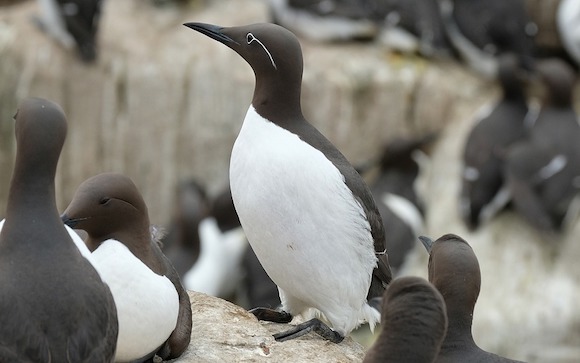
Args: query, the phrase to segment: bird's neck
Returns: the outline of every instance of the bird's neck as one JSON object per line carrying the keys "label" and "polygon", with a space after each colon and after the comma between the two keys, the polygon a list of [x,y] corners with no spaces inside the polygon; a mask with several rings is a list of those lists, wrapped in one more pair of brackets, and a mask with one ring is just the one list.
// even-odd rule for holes
{"label": "bird's neck", "polygon": [[302,117],[301,102],[301,79],[288,79],[283,82],[277,80],[275,81],[267,77],[262,78],[257,78],[252,103],[255,109],[259,112],[261,116],[269,120],[275,120],[281,118],[290,119]]}
{"label": "bird's neck", "polygon": [[448,309],[448,327],[446,335],[442,345],[442,352],[446,346],[449,349],[453,349],[459,346],[468,346],[475,345],[472,334],[472,328],[473,310],[469,311],[462,309],[456,310],[452,309]]}
{"label": "bird's neck", "polygon": [[6,217],[8,222],[21,216],[30,220],[31,216],[36,215],[43,218],[50,216],[59,219],[56,207],[55,188],[55,184],[54,180],[56,171],[56,167],[51,167],[48,165],[38,165],[38,168],[30,167],[24,163],[19,163],[17,159],[8,195]]}

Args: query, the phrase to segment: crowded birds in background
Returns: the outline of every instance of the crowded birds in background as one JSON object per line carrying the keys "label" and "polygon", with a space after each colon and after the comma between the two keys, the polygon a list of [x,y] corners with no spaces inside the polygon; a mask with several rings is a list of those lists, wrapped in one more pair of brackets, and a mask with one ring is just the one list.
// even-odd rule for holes
{"label": "crowded birds in background", "polygon": [[58,161],[67,133],[67,120],[61,107],[50,101],[38,98],[29,98],[22,101],[15,116],[16,156],[14,170],[10,186],[5,220],[0,223],[0,315],[2,323],[0,329],[0,362],[113,362],[118,331],[117,312],[111,292],[98,266],[93,267],[91,254],[81,240],[73,241],[74,231],[67,230],[60,219],[55,200],[55,177]]}
{"label": "crowded birds in background", "polygon": [[379,336],[366,353],[363,363],[432,363],[437,356],[447,328],[447,320],[445,303],[441,295],[434,286],[422,278],[416,277],[401,277],[392,281],[384,295],[382,305],[381,325],[382,329]]}
{"label": "crowded birds in background", "polygon": [[513,0],[509,1],[499,0],[476,1],[468,0],[439,0],[441,16],[449,40],[461,58],[469,67],[483,76],[494,80],[498,74],[498,56],[507,53],[515,54],[518,60],[526,68],[530,68],[534,51],[534,43],[533,39],[537,32],[537,25],[530,20],[523,0]]}
{"label": "crowded birds in background", "polygon": [[376,5],[376,0],[359,0],[355,1],[349,0],[268,0],[272,22],[282,26],[299,36],[316,42],[329,42],[370,39],[374,38],[378,33],[378,26],[370,17]]}
{"label": "crowded birds in background", "polygon": [[158,241],[152,238],[147,208],[141,194],[130,178],[118,173],[102,173],[86,180],[80,185],[71,202],[64,212],[61,218],[69,226],[86,231],[88,235],[86,243],[101,274],[111,289],[118,312],[119,326],[119,334],[115,359],[119,361],[145,361],[157,355],[164,359],[171,359],[179,357],[189,344],[192,324],[192,315],[189,296],[182,286],[177,273],[169,261],[161,251]]}
{"label": "crowded birds in background", "polygon": [[512,147],[507,156],[505,171],[509,190],[516,211],[521,215],[534,227],[541,231],[556,232],[561,230],[570,206],[580,190],[580,128],[577,115],[573,107],[572,93],[576,77],[574,72],[568,64],[558,59],[548,59],[537,63],[537,70],[540,81],[543,86],[543,95],[539,112],[526,138]]}
{"label": "crowded birds in background", "polygon": [[475,123],[468,135],[464,146],[463,155],[462,186],[460,198],[460,208],[461,216],[466,224],[471,229],[475,229],[489,220],[508,204],[510,197],[503,173],[504,165],[510,146],[524,138],[526,128],[537,115],[537,110],[528,108],[525,91],[527,74],[519,64],[518,58],[512,54],[507,54],[499,57],[499,68],[498,77],[502,92],[500,99],[493,104],[485,105],[476,116]]}
{"label": "crowded birds in background", "polygon": [[[272,24],[258,24],[236,27],[228,27],[188,22],[186,26],[230,47],[249,63],[255,73],[256,83],[252,101],[232,150],[230,166],[230,183],[234,204],[246,236],[263,267],[278,287],[282,305],[281,311],[258,307],[252,311],[260,319],[289,323],[295,315],[302,315],[308,320],[292,329],[274,335],[277,340],[292,339],[313,330],[330,341],[339,342],[356,327],[367,321],[372,328],[379,320],[380,312],[368,302],[381,296],[392,277],[385,248],[385,233],[379,213],[368,188],[354,168],[330,142],[303,117],[300,101],[303,65],[301,47],[294,34],[282,27]],[[318,311],[329,321],[331,328],[313,316]]]}
{"label": "crowded birds in background", "polygon": [[202,220],[208,217],[210,210],[210,201],[203,187],[196,180],[187,180],[177,184],[173,207],[173,213],[165,235],[161,239],[163,252],[171,262],[181,278],[184,276],[198,260],[200,253],[201,243],[199,233],[199,226]]}
{"label": "crowded birds in background", "polygon": [[408,254],[413,248],[423,228],[424,218],[424,209],[423,202],[418,193],[416,184],[421,172],[421,168],[428,162],[428,158],[423,150],[427,148],[435,140],[436,134],[430,134],[415,138],[401,138],[395,139],[386,144],[379,159],[356,168],[364,176],[378,174],[368,183],[383,221],[383,225],[388,232],[388,236],[386,240],[390,266],[395,275],[402,266]]}
{"label": "crowded birds in background", "polygon": [[97,35],[101,13],[102,4],[104,0],[38,0],[41,10],[41,16],[34,19],[39,28],[55,39],[63,46],[68,49],[76,48],[81,59],[86,62],[93,62],[98,56]]}
{"label": "crowded birds in background", "polygon": [[473,312],[481,288],[481,276],[479,264],[476,256],[470,245],[458,235],[446,234],[433,242],[430,238],[422,236],[419,238],[429,253],[428,272],[429,281],[436,287],[443,297],[445,302],[448,320],[448,328],[435,363],[443,363],[485,362],[502,363],[517,363],[518,361],[511,360],[485,351],[478,347],[473,338],[472,332]]}

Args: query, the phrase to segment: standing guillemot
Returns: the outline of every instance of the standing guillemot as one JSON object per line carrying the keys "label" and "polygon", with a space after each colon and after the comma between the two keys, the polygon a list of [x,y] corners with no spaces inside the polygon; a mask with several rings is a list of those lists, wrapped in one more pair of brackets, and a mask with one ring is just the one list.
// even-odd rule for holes
{"label": "standing guillemot", "polygon": [[557,10],[556,17],[556,23],[561,42],[568,55],[574,60],[576,67],[580,67],[580,2],[576,0],[560,0]]}
{"label": "standing guillemot", "polygon": [[430,283],[423,278],[415,277],[402,277],[393,280],[384,294],[382,303],[381,324],[382,330],[376,340],[366,353],[363,363],[403,363],[407,362],[420,363],[432,363],[437,356],[446,333],[447,325],[447,319],[445,303],[439,291]]}
{"label": "standing guillemot", "polygon": [[505,172],[514,207],[530,224],[540,230],[551,232],[560,230],[571,203],[580,190],[580,128],[577,115],[573,107],[572,93],[576,77],[570,66],[562,60],[553,58],[541,61],[537,66],[539,77],[545,87],[545,93],[539,114],[529,133],[528,137],[517,144],[511,149],[507,157]]}
{"label": "standing guillemot", "polygon": [[490,78],[496,78],[498,71],[497,56],[507,52],[516,54],[521,62],[530,69],[534,50],[533,38],[537,31],[537,27],[528,17],[523,0],[513,0],[509,1],[499,0],[476,1],[468,0],[439,0],[442,20],[448,37],[451,43],[468,66],[483,76]]}
{"label": "standing guillemot", "polygon": [[87,245],[99,270],[111,289],[118,312],[119,332],[115,360],[123,362],[130,361],[140,362],[150,359],[156,354],[165,360],[179,357],[187,347],[190,341],[192,322],[189,296],[182,286],[176,271],[161,251],[157,241],[152,239],[147,208],[135,184],[126,176],[116,173],[103,173],[88,179],[80,185],[71,202],[63,214],[61,219],[69,226],[84,230],[88,233]]}
{"label": "standing guillemot", "polygon": [[444,363],[485,362],[498,363],[523,363],[486,352],[477,346],[472,335],[472,325],[474,308],[480,291],[481,281],[481,275],[478,260],[470,245],[458,235],[446,234],[433,242],[430,238],[422,236],[419,238],[429,253],[428,272],[428,280],[439,290],[445,301],[448,320],[448,330],[435,363]]}
{"label": "standing guillemot", "polygon": [[181,278],[195,264],[199,257],[200,253],[201,243],[199,233],[199,226],[201,221],[209,216],[210,210],[210,201],[203,187],[195,180],[182,181],[177,187],[174,202],[174,210],[166,233],[161,239],[163,252],[171,262],[173,266]]}
{"label": "standing guillemot", "polygon": [[487,222],[509,202],[509,193],[503,177],[503,165],[510,146],[524,137],[526,130],[526,124],[533,121],[537,115],[537,110],[528,108],[524,89],[527,77],[526,72],[519,66],[519,62],[516,56],[512,54],[507,54],[499,57],[499,68],[498,77],[502,92],[501,98],[494,104],[485,105],[478,113],[473,127],[469,133],[463,151],[462,188],[460,198],[460,212],[463,220],[470,229],[476,229],[483,223]]}
{"label": "standing guillemot", "polygon": [[437,1],[431,0],[392,0],[388,1],[377,1],[377,10],[373,12],[373,19],[381,25],[379,40],[390,48],[404,52],[417,52],[423,56],[444,59],[452,56],[452,47],[448,40],[442,20]]}
{"label": "standing guillemot", "polygon": [[[278,290],[276,286],[269,278],[256,258],[253,250],[249,247],[240,225],[233,202],[229,185],[216,196],[212,198],[208,197],[204,188],[194,180],[187,180],[178,186],[174,211],[168,234],[163,237],[163,251],[178,272],[186,289],[204,293],[231,301],[243,306],[279,306]],[[265,301],[265,304],[251,304],[255,300]]]}
{"label": "standing guillemot", "polygon": [[76,45],[80,56],[83,61],[90,62],[94,61],[97,56],[97,34],[103,0],[38,0],[42,13],[41,17],[35,19],[39,27],[62,44],[65,48],[70,49]]}
{"label": "standing guillemot", "polygon": [[210,201],[210,210],[207,217],[200,222],[198,230],[201,242],[201,251],[199,260],[183,277],[184,284],[188,289],[224,298],[230,301],[234,301],[241,285],[243,275],[242,260],[245,252],[248,247],[248,243],[242,229],[234,207],[230,189],[228,184],[221,192]]}
{"label": "standing guillemot", "polygon": [[379,27],[371,18],[375,0],[354,1],[350,0],[269,0],[271,17],[274,22],[292,31],[297,35],[313,41],[324,42],[341,41],[357,39],[364,40],[374,38],[378,33]]}
{"label": "standing guillemot", "polygon": [[[244,248],[242,256],[233,256],[228,258],[236,257],[236,261],[240,258],[239,263],[240,265],[237,270],[243,278],[231,278],[232,282],[237,285],[237,300],[238,304],[250,308],[258,306],[275,307],[280,305],[280,300],[277,287],[272,281],[262,267],[253,250],[249,247],[245,235],[241,235],[244,241]],[[229,233],[234,230],[241,229],[240,221],[235,209],[229,185],[211,201],[211,214],[216,220],[218,226],[222,233]]]}
{"label": "standing guillemot", "polygon": [[241,267],[241,262],[245,251],[248,246],[244,233],[240,227],[225,231],[220,230],[218,222],[212,215],[199,222],[199,235],[201,243],[199,260],[182,276],[183,283],[187,289],[230,300],[234,294],[241,281],[242,274]]}
{"label": "standing guillemot", "polygon": [[391,141],[385,146],[379,159],[357,168],[363,176],[379,173],[369,184],[372,193],[376,201],[385,229],[389,231],[389,237],[386,244],[389,255],[389,261],[391,269],[396,275],[398,270],[403,264],[408,254],[413,248],[423,228],[424,212],[423,204],[416,191],[416,182],[420,172],[421,164],[426,157],[421,149],[427,147],[435,138],[435,134],[429,134],[418,138],[406,139],[399,138]]}
{"label": "standing guillemot", "polygon": [[0,234],[0,333],[0,362],[113,362],[118,329],[116,308],[110,291],[84,253],[77,248],[59,217],[55,199],[55,177],[57,165],[67,132],[67,122],[63,110],[56,104],[40,98],[29,98],[22,102],[15,117],[15,130],[17,146],[15,165],[9,192],[6,215]]}
{"label": "standing guillemot", "polygon": [[293,33],[275,24],[259,24],[226,28],[208,24],[188,23],[184,24],[230,47],[246,60],[254,70],[256,81],[253,99],[233,148],[230,165],[230,182],[233,199],[241,224],[252,247],[265,270],[278,287],[283,311],[259,308],[251,311],[262,320],[289,322],[293,315],[320,312],[332,325],[333,330],[316,318],[307,321],[288,331],[273,335],[278,340],[292,339],[313,330],[332,342],[339,342],[358,325],[367,320],[372,328],[381,314],[367,303],[367,299],[380,298],[391,277],[385,246],[384,228],[370,191],[358,173],[340,152],[303,117],[300,104],[303,63],[300,45]]}

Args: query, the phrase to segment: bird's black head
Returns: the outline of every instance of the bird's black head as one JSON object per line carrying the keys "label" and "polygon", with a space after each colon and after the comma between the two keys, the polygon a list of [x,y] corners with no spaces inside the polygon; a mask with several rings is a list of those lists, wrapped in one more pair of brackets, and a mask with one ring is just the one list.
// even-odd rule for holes
{"label": "bird's black head", "polygon": [[293,33],[283,27],[269,23],[263,23],[234,27],[222,27],[215,25],[200,23],[186,23],[184,25],[224,44],[238,53],[254,69],[256,84],[252,103],[261,115],[271,120],[271,112],[275,109],[277,113],[285,112],[294,113],[300,111],[300,94],[302,78],[303,64],[302,52],[299,41]]}
{"label": "bird's black head", "polygon": [[263,74],[279,71],[286,73],[292,71],[301,74],[302,70],[302,54],[299,42],[293,33],[282,27],[271,23],[263,23],[234,27],[221,27],[216,25],[191,22],[184,25],[226,45],[235,51],[249,63],[256,73]]}

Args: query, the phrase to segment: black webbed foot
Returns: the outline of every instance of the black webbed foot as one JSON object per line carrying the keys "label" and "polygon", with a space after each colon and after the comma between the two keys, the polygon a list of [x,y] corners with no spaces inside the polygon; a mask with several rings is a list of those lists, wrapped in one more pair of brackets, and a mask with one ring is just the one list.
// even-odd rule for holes
{"label": "black webbed foot", "polygon": [[292,320],[293,316],[285,311],[281,311],[268,308],[259,307],[249,310],[249,312],[255,315],[258,320],[274,322],[279,323],[288,323]]}
{"label": "black webbed foot", "polygon": [[324,323],[318,319],[315,318],[300,324],[289,330],[279,333],[273,335],[276,341],[284,341],[296,338],[308,333],[308,332],[313,331],[319,335],[323,338],[330,341],[334,343],[340,343],[345,337],[334,331]]}

